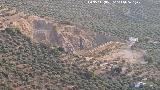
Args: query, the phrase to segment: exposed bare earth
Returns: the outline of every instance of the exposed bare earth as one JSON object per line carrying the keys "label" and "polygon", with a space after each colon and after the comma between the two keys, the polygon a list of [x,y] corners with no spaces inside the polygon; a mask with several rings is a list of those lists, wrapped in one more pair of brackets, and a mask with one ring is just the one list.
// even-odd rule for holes
{"label": "exposed bare earth", "polygon": [[[106,33],[103,34],[94,32],[82,27],[78,26],[76,26],[68,22],[60,22],[54,21],[49,18],[45,17],[32,16],[22,13],[24,12],[19,13],[14,9],[10,10],[10,9],[5,8],[0,11],[1,15],[0,20],[2,29],[8,27],[16,27],[20,28],[21,32],[31,38],[33,41],[45,43],[49,45],[57,45],[64,48],[66,52],[73,52],[78,55],[85,55],[85,57],[93,57],[99,60],[113,60],[118,58],[122,58],[128,61],[135,62],[138,60],[143,60],[143,57],[144,53],[135,50],[131,50],[129,46],[123,41],[115,37],[109,36],[108,37]],[[108,52],[111,54],[107,55],[101,53],[106,53],[104,52]]]}

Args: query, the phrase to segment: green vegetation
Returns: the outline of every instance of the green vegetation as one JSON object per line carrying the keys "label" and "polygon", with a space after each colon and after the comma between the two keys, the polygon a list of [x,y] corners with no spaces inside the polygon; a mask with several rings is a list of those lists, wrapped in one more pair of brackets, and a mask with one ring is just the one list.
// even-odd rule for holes
{"label": "green vegetation", "polygon": [[55,54],[53,55],[57,57],[60,55],[64,52],[64,49],[61,47],[55,47],[57,46],[51,48],[51,52]]}
{"label": "green vegetation", "polygon": [[104,81],[102,80],[97,77],[93,80],[91,76],[92,74],[91,73],[85,70],[83,70],[76,66],[71,65],[67,65],[56,58],[55,59],[55,55],[62,50],[61,48],[53,49],[57,51],[55,51],[48,49],[50,48],[44,45],[45,44],[35,43],[31,42],[28,38],[20,33],[16,33],[19,31],[17,29],[7,28],[6,30],[0,31],[0,35],[1,39],[2,37],[4,38],[0,40],[0,45],[1,49],[0,54],[0,69],[1,67],[0,76],[0,89],[3,90],[11,90],[16,88],[20,88],[25,89],[23,88],[30,89],[40,89],[44,88],[54,90],[63,90],[61,89],[66,88],[69,86],[73,86],[73,88],[78,89],[91,89],[93,90],[95,88],[99,89],[106,88],[108,87],[107,83],[100,83]]}
{"label": "green vegetation", "polygon": [[[139,5],[96,5],[88,4],[84,1],[89,1],[87,0],[27,0],[1,0],[0,2],[10,7],[16,7],[20,11],[21,11],[40,16],[48,16],[53,17],[57,20],[62,21],[70,21],[76,24],[91,28],[93,30],[99,32],[103,31],[111,34],[111,35],[120,37],[126,39],[129,37],[138,37],[139,41],[135,46],[147,51],[148,56],[146,56],[146,59],[150,64],[143,65],[139,64],[127,65],[128,73],[124,74],[121,73],[123,70],[121,66],[117,64],[117,67],[112,68],[112,70],[105,74],[96,76],[94,72],[90,72],[84,67],[79,67],[79,63],[83,62],[87,64],[91,64],[93,63],[87,62],[82,58],[74,57],[76,59],[73,64],[62,61],[58,59],[61,55],[65,53],[62,48],[56,48],[51,49],[45,45],[40,43],[34,43],[28,38],[20,33],[17,29],[13,28],[8,28],[4,31],[0,31],[0,90],[11,90],[16,88],[29,89],[36,89],[61,90],[68,87],[72,87],[76,90],[160,90],[160,72],[160,53],[160,17],[159,13],[160,11],[159,2],[148,0],[143,1],[143,3]],[[139,88],[135,88],[133,83],[141,81],[146,83],[145,87]],[[148,80],[144,80],[145,77]]]}
{"label": "green vegetation", "polygon": [[[106,75],[101,75],[97,76],[92,72],[90,72],[83,67],[84,68],[78,66],[80,61],[84,61],[83,59],[78,57],[73,57],[77,59],[73,64],[66,63],[59,59],[54,56],[56,55],[58,58],[60,54],[58,56],[56,52],[66,53],[60,48],[51,49],[45,45],[44,44],[31,42],[31,40],[27,37],[21,34],[17,29],[13,28],[8,28],[5,30],[0,31],[0,38],[1,36],[0,43],[1,50],[0,53],[0,69],[1,67],[0,76],[0,89],[3,90],[12,90],[17,88],[26,89],[42,89],[57,90],[61,90],[65,88],[70,88],[78,90],[84,89],[85,90],[135,90],[137,89],[130,85],[138,80],[140,80],[138,76],[136,75],[131,76],[133,77],[129,77],[120,73],[122,71],[121,67],[117,67],[113,68],[113,70]],[[149,79],[148,82],[152,82],[154,87],[144,87],[140,89],[144,90],[156,90],[160,89],[159,85],[160,85],[159,81],[160,81],[157,77],[150,77],[151,81]],[[135,65],[137,66],[131,70],[138,70],[138,68],[153,68],[147,66]]]}
{"label": "green vegetation", "polygon": [[20,30],[17,28],[6,28],[5,31],[9,34],[10,34],[14,36],[18,34],[21,34]]}
{"label": "green vegetation", "polygon": [[[87,1],[89,0],[58,0],[60,1],[54,0],[40,0],[36,1],[30,0],[23,1],[19,0],[2,0],[0,3],[1,3],[10,7],[16,7],[19,11],[23,11],[32,14],[40,16],[48,16],[52,17],[56,20],[61,21],[67,21],[72,22],[75,24],[83,26],[91,29],[98,32],[103,31],[122,38],[126,39],[129,37],[137,37],[141,40],[140,41],[137,45],[139,47],[146,50],[152,58],[154,63],[160,63],[160,40],[159,42],[160,36],[160,14],[159,16],[160,9],[159,5],[160,3],[156,0],[137,0],[141,2],[141,4],[136,4],[138,5],[119,4],[115,5],[115,4],[110,5],[106,4],[107,5],[99,4],[88,4]],[[146,39],[150,40],[147,43]],[[158,42],[157,44],[153,42]],[[130,0],[133,1],[135,0]]]}

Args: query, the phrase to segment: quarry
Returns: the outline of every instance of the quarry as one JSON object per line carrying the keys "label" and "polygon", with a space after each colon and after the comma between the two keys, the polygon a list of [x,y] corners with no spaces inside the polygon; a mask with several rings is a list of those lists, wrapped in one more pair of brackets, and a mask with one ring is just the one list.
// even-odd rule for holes
{"label": "quarry", "polygon": [[[31,38],[33,41],[38,42],[45,43],[45,44],[58,46],[64,48],[65,51],[71,53],[81,56],[89,57],[93,57],[99,60],[113,60],[117,58],[121,58],[126,59],[130,62],[134,62],[142,60],[145,55],[145,53],[141,50],[132,50],[131,48],[133,43],[126,40],[123,40],[117,37],[112,36],[106,33],[100,32],[100,33],[89,30],[88,29],[65,22],[58,22],[51,20],[49,20],[44,17],[33,16],[27,15],[22,12],[18,12],[15,10],[2,9],[0,13],[2,17],[0,19],[1,25],[1,29],[8,27],[6,26],[20,28],[21,32]],[[107,56],[105,52],[109,53],[107,54]]]}

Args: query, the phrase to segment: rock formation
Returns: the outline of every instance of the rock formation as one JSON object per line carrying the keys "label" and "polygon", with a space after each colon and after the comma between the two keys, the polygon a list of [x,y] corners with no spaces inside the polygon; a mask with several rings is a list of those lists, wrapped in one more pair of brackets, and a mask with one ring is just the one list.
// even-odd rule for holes
{"label": "rock formation", "polygon": [[[41,17],[24,14],[23,12],[20,13],[15,10],[3,9],[0,12],[1,17],[0,18],[0,28],[3,29],[7,27],[14,27],[19,28],[21,32],[31,38],[33,41],[38,42],[44,43],[48,45],[62,47],[66,52],[73,53],[79,56],[90,57],[94,59],[101,60],[111,60],[119,58],[127,60],[128,59],[130,59],[130,61],[138,60],[139,58],[143,58],[144,53],[136,51],[137,50],[131,50],[127,43],[123,40],[117,37],[109,35],[106,33],[101,32],[101,33],[94,32],[86,28],[72,24],[72,23],[65,21],[58,22],[58,21],[51,20],[50,18],[46,17]],[[106,55],[107,51],[111,55]],[[132,57],[135,56],[137,57]]]}
{"label": "rock formation", "polygon": [[[23,13],[18,13],[18,12],[14,10],[10,10],[6,9],[8,10],[3,10],[0,12],[2,17],[0,17],[0,22],[1,20],[0,27],[2,28],[11,27],[15,27],[20,29],[22,33],[28,36],[33,40],[37,42],[42,42],[48,44],[52,44],[56,46],[59,46],[64,48],[66,52],[72,52],[81,48],[82,47],[85,48],[91,48],[93,43],[93,37],[95,33],[91,31],[84,28],[79,27],[75,25],[69,24],[71,23],[62,22],[58,22],[50,20],[47,20],[49,19],[44,17],[44,18],[36,16],[33,16],[27,15]],[[80,46],[81,44],[81,47]]]}

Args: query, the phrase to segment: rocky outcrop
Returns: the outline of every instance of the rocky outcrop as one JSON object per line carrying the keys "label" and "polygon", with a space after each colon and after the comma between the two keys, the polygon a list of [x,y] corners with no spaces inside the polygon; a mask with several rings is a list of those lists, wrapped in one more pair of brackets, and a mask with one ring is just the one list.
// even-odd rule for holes
{"label": "rocky outcrop", "polygon": [[[98,60],[112,60],[120,57],[124,59],[125,58],[129,59],[132,61],[139,60],[137,59],[142,58],[144,53],[139,52],[131,50],[128,44],[123,40],[114,36],[112,36],[106,33],[100,32],[101,33],[94,32],[85,28],[75,25],[69,22],[65,21],[58,22],[50,19],[49,18],[27,15],[23,13],[20,13],[16,12],[18,11],[5,9],[6,10],[1,10],[0,25],[1,28],[12,27],[18,27],[21,31],[24,34],[31,38],[32,38],[33,41],[37,42],[41,42],[51,46],[55,45],[56,46],[63,47],[66,52],[73,53],[80,56],[89,57],[93,57],[97,59]],[[105,52],[113,52],[109,55],[105,55]],[[124,47],[126,48],[121,48]],[[132,57],[135,56],[137,57]]]}
{"label": "rocky outcrop", "polygon": [[63,47],[66,52],[73,52],[79,50],[87,50],[93,48],[110,41],[114,41],[116,42],[121,40],[116,37],[110,36],[109,36],[103,33],[97,33],[90,30],[86,28],[72,24],[72,23],[65,21],[58,22],[51,19],[47,17],[41,17],[24,14],[23,12],[20,13],[15,10],[10,10],[6,9],[8,10],[3,10],[0,12],[2,16],[1,18],[0,16],[0,21],[4,23],[0,23],[0,27],[2,28],[11,27],[18,27],[21,31],[24,34],[28,36],[33,40],[37,42],[41,42],[49,45],[53,45],[61,47]]}
{"label": "rocky outcrop", "polygon": [[94,37],[95,33],[87,29],[74,25],[70,23],[65,22],[60,22],[54,21],[44,17],[33,16],[27,15],[23,13],[18,13],[17,11],[13,10],[9,10],[1,12],[0,12],[3,17],[0,17],[0,21],[4,23],[0,23],[1,27],[1,28],[5,26],[6,27],[18,27],[21,31],[24,34],[28,36],[33,40],[37,42],[41,42],[45,43],[49,45],[54,45],[59,46],[64,48],[66,52],[72,52],[76,50],[83,49],[92,48]]}

